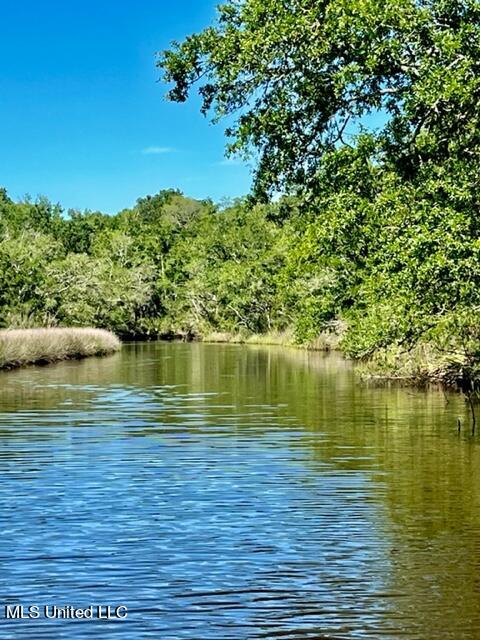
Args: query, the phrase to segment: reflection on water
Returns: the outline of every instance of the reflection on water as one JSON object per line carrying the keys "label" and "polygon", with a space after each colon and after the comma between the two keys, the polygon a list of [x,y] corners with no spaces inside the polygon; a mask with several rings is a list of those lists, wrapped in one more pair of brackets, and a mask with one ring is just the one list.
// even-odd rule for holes
{"label": "reflection on water", "polygon": [[[359,638],[475,639],[480,637],[480,461],[478,442],[456,431],[457,416],[467,419],[462,398],[402,389],[378,389],[359,384],[350,366],[337,357],[291,350],[214,345],[160,344],[131,344],[116,356],[0,374],[0,420],[1,640],[55,638],[157,638],[161,640],[212,640]],[[1,620],[4,603],[84,607],[94,604],[127,605],[130,613],[126,621]]]}

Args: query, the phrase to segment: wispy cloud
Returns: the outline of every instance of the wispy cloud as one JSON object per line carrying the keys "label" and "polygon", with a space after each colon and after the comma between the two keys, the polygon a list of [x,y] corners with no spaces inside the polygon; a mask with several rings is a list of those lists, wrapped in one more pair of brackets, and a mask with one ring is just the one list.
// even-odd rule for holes
{"label": "wispy cloud", "polygon": [[154,146],[150,146],[143,149],[142,149],[141,153],[145,155],[153,155],[166,154],[171,153],[175,151],[175,149],[170,147]]}

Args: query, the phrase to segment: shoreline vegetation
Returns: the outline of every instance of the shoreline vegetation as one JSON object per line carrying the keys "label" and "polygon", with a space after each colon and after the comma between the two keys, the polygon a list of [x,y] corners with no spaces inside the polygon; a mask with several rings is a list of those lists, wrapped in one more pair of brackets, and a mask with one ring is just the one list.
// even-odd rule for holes
{"label": "shoreline vegetation", "polygon": [[121,342],[114,334],[106,330],[90,328],[37,328],[32,329],[4,330],[0,331],[0,369],[10,369],[32,364],[47,364],[69,359],[77,359],[94,356],[102,356],[111,354],[121,349]]}
{"label": "shoreline vegetation", "polygon": [[255,333],[246,333],[238,332],[234,333],[224,332],[214,332],[208,333],[198,339],[202,342],[211,343],[240,344],[266,346],[278,346],[298,348],[313,351],[337,351],[341,352],[340,343],[341,336],[339,332],[333,331],[323,331],[317,338],[304,343],[296,343],[294,331],[290,330],[284,331],[272,331],[261,334]]}
{"label": "shoreline vegetation", "polygon": [[[430,384],[465,392],[468,396],[471,389],[466,355],[459,352],[446,354],[441,352],[432,345],[417,345],[415,349],[403,351],[401,349],[379,352],[373,357],[362,361],[351,359],[361,377],[367,380],[382,382],[395,382],[423,387]],[[311,351],[336,352],[346,355],[341,346],[342,337],[346,332],[345,324],[338,323],[336,328],[321,333],[316,339],[303,343],[296,342],[294,331],[273,332],[262,334],[230,333],[226,332],[213,332],[199,338],[200,342],[213,343],[238,344],[289,347]]]}
{"label": "shoreline vegetation", "polygon": [[[392,237],[376,248],[378,227],[392,221],[391,211],[373,211],[370,230],[363,221],[360,228],[338,229],[345,213],[324,209],[312,216],[296,199],[286,198],[274,203],[254,204],[243,198],[222,208],[209,201],[194,200],[172,190],[138,200],[136,206],[111,216],[95,212],[66,211],[46,200],[14,202],[0,188],[0,326],[13,341],[14,331],[34,327],[101,327],[127,340],[177,339],[283,345],[316,350],[337,350],[353,361],[362,377],[421,385],[432,383],[459,390],[472,397],[480,387],[480,261],[475,253],[480,245],[476,231],[467,236],[465,225],[472,213],[466,211],[454,221],[457,228],[435,237],[430,248],[428,235],[418,237],[417,221],[401,210]],[[21,354],[0,356],[0,367],[91,355],[81,346],[34,345],[33,337],[27,345],[15,344]],[[357,253],[369,242],[372,265]],[[449,210],[441,214],[441,224],[450,225]],[[403,234],[400,252],[395,234]]]}
{"label": "shoreline vegetation", "polygon": [[[48,364],[70,359],[80,359],[88,357],[109,355],[121,349],[121,340],[111,331],[93,328],[77,328],[50,327],[26,329],[0,329],[0,370],[7,370],[28,365]],[[467,357],[461,353],[449,354],[441,353],[433,345],[418,345],[410,351],[396,350],[378,352],[373,359],[357,360],[351,359],[362,378],[379,382],[394,382],[419,386],[432,384],[461,391],[471,400],[473,390],[471,384],[472,373],[468,369]],[[253,346],[277,346],[314,351],[330,352],[335,351],[348,357],[341,345],[346,331],[345,323],[334,322],[314,339],[303,342],[297,342],[293,329],[261,333],[213,331],[200,335],[179,333],[153,337],[154,339],[192,341],[215,344],[241,344]],[[150,338],[143,335],[140,340]]]}

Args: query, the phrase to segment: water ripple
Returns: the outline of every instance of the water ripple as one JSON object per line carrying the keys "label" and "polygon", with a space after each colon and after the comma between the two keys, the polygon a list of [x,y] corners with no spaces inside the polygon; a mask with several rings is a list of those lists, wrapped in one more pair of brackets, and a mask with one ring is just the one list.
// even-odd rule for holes
{"label": "water ripple", "polygon": [[477,638],[480,625],[479,572],[480,525],[479,462],[476,443],[459,438],[452,426],[463,407],[456,398],[446,408],[441,394],[408,394],[402,391],[361,388],[346,364],[305,354],[243,348],[153,344],[132,345],[113,358],[3,374],[0,407],[1,605],[128,606],[127,620],[8,620],[0,618],[2,640],[57,638],[160,638],[164,640],[209,640],[393,638]]}

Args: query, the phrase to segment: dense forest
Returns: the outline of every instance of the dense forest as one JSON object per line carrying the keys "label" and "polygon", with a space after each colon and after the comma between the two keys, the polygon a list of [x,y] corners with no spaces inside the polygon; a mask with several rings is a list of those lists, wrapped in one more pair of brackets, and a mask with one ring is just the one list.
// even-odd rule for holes
{"label": "dense forest", "polygon": [[[5,191],[0,192],[0,292],[1,326],[18,327],[45,325],[86,325],[107,328],[124,337],[138,338],[179,336],[202,337],[213,331],[256,333],[285,329],[296,325],[295,317],[304,318],[301,307],[310,304],[302,294],[301,278],[297,281],[294,255],[297,218],[294,209],[283,203],[250,205],[246,200],[221,209],[209,201],[197,201],[172,190],[139,199],[135,207],[110,216],[97,212],[66,212],[44,199],[33,202],[12,203]],[[298,321],[299,335],[306,335],[313,329]]]}
{"label": "dense forest", "polygon": [[[268,204],[253,204],[247,199],[221,209],[209,201],[192,200],[173,190],[139,199],[135,207],[111,216],[96,212],[63,211],[46,200],[13,203],[2,190],[0,201],[0,320],[3,327],[58,326],[91,326],[111,329],[124,338],[186,337],[199,339],[217,331],[239,340],[253,334],[269,334],[272,341],[286,336],[299,344],[312,345],[320,334],[339,334],[341,349],[352,357],[373,360],[391,373],[457,380],[468,373],[466,366],[475,366],[474,351],[480,343],[477,332],[478,239],[466,239],[464,230],[469,218],[457,212],[455,218],[431,211],[404,188],[391,184],[367,210],[367,198],[361,195],[347,220],[342,204],[350,192],[337,189],[338,172],[334,192],[326,194],[322,219],[307,212],[291,198]],[[356,160],[350,157],[345,165],[349,173]],[[433,234],[434,216],[442,223]],[[432,232],[421,228],[430,221]]]}
{"label": "dense forest", "polygon": [[64,212],[47,201],[13,203],[4,191],[0,196],[0,308],[3,327],[48,324],[107,327],[126,337],[205,336],[214,331],[240,334],[289,332],[296,343],[310,344],[323,332],[339,333],[340,348],[382,374],[439,380],[469,388],[480,379],[480,4],[475,0],[232,0],[219,7],[218,22],[160,55],[157,63],[171,86],[168,98],[183,103],[198,86],[203,112],[217,120],[227,117],[228,153],[253,156],[257,166],[252,194],[222,209],[209,201],[195,201],[174,190],[138,200],[136,206],[109,217],[96,212]]}

